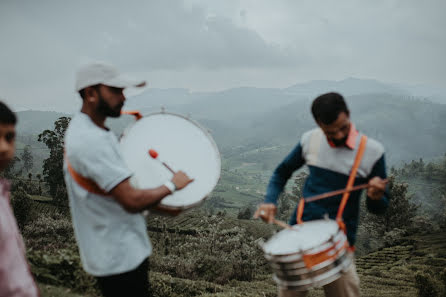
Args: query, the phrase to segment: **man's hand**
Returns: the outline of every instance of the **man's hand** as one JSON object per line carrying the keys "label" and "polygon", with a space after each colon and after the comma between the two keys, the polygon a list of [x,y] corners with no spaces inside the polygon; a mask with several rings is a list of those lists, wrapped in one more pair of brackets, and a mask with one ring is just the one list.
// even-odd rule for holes
{"label": "man's hand", "polygon": [[378,177],[373,177],[368,183],[370,187],[369,187],[367,191],[367,195],[370,199],[375,200],[380,200],[384,194],[386,186],[386,182],[382,179]]}
{"label": "man's hand", "polygon": [[255,213],[254,216],[254,218],[259,218],[259,217],[264,221],[268,223],[273,223],[277,210],[277,208],[275,204],[271,203],[262,203],[258,208]]}
{"label": "man's hand", "polygon": [[190,183],[194,181],[194,179],[190,179],[183,171],[179,171],[175,173],[171,181],[175,184],[177,190],[180,190],[184,188]]}

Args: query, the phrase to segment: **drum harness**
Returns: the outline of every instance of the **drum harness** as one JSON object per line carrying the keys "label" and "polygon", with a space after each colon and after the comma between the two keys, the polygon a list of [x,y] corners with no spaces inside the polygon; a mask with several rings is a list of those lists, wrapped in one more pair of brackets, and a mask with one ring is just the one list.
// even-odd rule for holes
{"label": "drum harness", "polygon": [[[342,216],[349,197],[351,192],[354,188],[353,186],[359,166],[363,156],[366,147],[367,137],[368,136],[362,135],[360,140],[360,144],[357,152],[355,158],[347,184],[346,189],[342,191],[344,191],[337,215],[336,220],[338,224],[340,229],[346,234],[347,234],[346,226],[343,220]],[[336,245],[333,246],[323,251],[316,254],[308,255],[304,255],[303,259],[307,267],[310,268],[324,261],[337,256],[337,253],[332,254],[331,252],[334,251]],[[305,200],[303,197],[300,201],[298,206],[296,220],[297,218],[297,224],[303,224],[302,217],[304,208]],[[352,252],[356,249],[354,246],[350,246],[346,240],[345,244],[345,248]],[[318,199],[325,198],[322,194]],[[317,198],[312,200],[318,200]]]}

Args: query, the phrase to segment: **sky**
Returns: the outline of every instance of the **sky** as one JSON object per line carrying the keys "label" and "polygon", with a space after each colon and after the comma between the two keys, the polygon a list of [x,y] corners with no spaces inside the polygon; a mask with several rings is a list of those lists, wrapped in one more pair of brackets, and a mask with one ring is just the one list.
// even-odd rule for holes
{"label": "sky", "polygon": [[297,83],[315,80],[341,80],[349,77],[377,79],[384,82],[427,85],[439,87],[443,86],[446,78],[446,1],[442,0],[273,0],[134,0],[124,1],[0,0],[0,98],[16,110],[30,109],[43,110],[72,111],[80,108],[80,100],[74,89],[75,71],[80,65],[97,60],[112,63],[123,71],[145,79],[152,88],[184,88],[194,91],[215,91],[242,86],[284,88]]}

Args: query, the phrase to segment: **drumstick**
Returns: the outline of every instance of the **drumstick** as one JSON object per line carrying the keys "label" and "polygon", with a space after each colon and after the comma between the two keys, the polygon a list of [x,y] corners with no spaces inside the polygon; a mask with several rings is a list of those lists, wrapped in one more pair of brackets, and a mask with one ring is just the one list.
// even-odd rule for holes
{"label": "drumstick", "polygon": [[283,228],[288,229],[292,229],[292,227],[288,224],[282,221],[275,219],[273,219],[273,223]]}
{"label": "drumstick", "polygon": [[[283,228],[288,229],[292,229],[292,227],[288,224],[282,221],[278,220],[274,218],[273,217],[272,222],[275,224]],[[263,210],[260,212],[260,216],[266,215],[265,214],[265,212]]]}
{"label": "drumstick", "polygon": [[[370,186],[369,184],[360,184],[362,185],[355,186],[349,189],[342,189],[329,192],[323,194],[317,195],[307,198],[302,198],[306,201],[304,202],[311,202],[322,199],[337,195],[355,191],[367,188],[371,187]],[[389,181],[386,179],[382,180],[386,183]]]}
{"label": "drumstick", "polygon": [[149,151],[149,155],[154,159],[155,159],[162,163],[162,165],[164,165],[171,173],[175,174],[175,172],[171,169],[172,168],[165,163],[166,162],[161,161],[158,159],[157,159],[158,155],[158,152],[155,150],[154,149],[150,149]]}

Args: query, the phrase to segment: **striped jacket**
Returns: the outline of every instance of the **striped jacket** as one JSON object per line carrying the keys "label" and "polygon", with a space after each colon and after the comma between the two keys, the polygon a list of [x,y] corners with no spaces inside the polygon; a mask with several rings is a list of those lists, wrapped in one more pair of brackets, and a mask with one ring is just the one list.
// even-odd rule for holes
{"label": "striped jacket", "polygon": [[[346,147],[335,147],[330,144],[322,130],[318,128],[306,132],[297,145],[275,170],[268,185],[265,199],[265,203],[277,203],[278,196],[282,192],[287,181],[296,170],[306,164],[309,170],[309,175],[304,184],[303,197],[309,197],[346,187],[348,179],[358,148],[361,134],[357,132],[352,123]],[[366,183],[373,177],[386,178],[384,150],[383,146],[375,140],[368,138],[365,151],[357,173],[354,185]],[[342,195],[332,197],[305,204],[302,220],[305,221],[322,219],[326,213],[331,219],[335,220]],[[343,219],[347,228],[347,235],[350,245],[354,246],[359,218],[361,190],[351,193],[343,214]],[[387,190],[382,199],[378,201],[367,198],[366,204],[369,211],[378,214],[384,212],[388,206],[389,198]],[[290,224],[296,224],[296,208],[290,219]]]}

